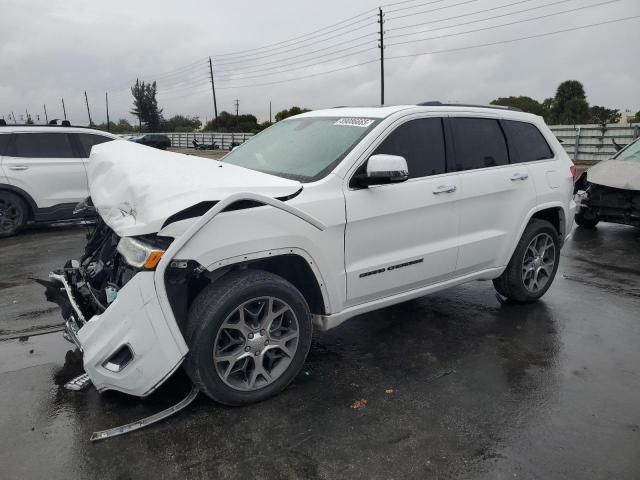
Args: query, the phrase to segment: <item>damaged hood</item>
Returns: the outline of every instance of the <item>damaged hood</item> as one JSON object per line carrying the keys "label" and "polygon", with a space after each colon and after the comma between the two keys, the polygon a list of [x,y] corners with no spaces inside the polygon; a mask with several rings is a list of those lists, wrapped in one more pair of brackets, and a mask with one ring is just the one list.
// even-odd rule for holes
{"label": "damaged hood", "polygon": [[592,183],[609,187],[630,190],[636,190],[640,191],[640,162],[618,160],[613,159],[600,162],[587,171],[587,181]]}
{"label": "damaged hood", "polygon": [[118,140],[93,146],[88,165],[88,178],[90,194],[96,209],[107,225],[120,236],[132,236],[158,232],[167,218],[187,208],[206,201],[218,201],[232,194],[244,192],[258,193],[274,198],[292,195],[301,189],[299,182],[200,157],[163,151],[131,142]]}

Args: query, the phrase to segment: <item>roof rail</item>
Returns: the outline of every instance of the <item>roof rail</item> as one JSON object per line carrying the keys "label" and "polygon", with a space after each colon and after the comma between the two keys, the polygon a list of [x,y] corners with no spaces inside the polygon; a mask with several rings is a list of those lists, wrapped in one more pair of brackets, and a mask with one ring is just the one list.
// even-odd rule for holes
{"label": "roof rail", "polygon": [[95,126],[84,126],[72,125],[69,121],[65,120],[62,121],[61,126],[53,123],[43,124],[28,124],[20,123],[22,124],[14,123],[7,123],[5,119],[4,124],[2,119],[0,119],[0,127],[23,127],[38,128],[59,127],[63,127],[78,128],[90,130],[101,130]]}
{"label": "roof rail", "polygon": [[516,107],[497,105],[485,105],[465,104],[443,103],[439,101],[425,101],[427,102],[418,103],[417,106],[435,106],[458,107],[464,107],[485,108],[489,108],[494,109],[515,111],[522,112],[522,109]]}

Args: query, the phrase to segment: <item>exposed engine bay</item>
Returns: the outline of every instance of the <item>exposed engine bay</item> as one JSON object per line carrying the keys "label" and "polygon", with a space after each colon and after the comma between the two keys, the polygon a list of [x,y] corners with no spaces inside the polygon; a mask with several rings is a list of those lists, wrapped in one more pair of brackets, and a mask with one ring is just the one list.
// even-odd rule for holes
{"label": "exposed engine bay", "polygon": [[[117,250],[120,239],[99,216],[97,222],[87,235],[87,242],[84,253],[79,260],[68,260],[63,268],[50,273],[51,281],[39,281],[47,287],[46,295],[48,300],[59,305],[67,325],[66,339],[73,340],[73,336],[92,316],[102,314],[117,297],[119,291],[140,270],[128,265]],[[150,235],[141,237],[146,244],[152,242],[164,250],[171,242],[171,238],[159,237]]]}
{"label": "exposed engine bay", "polygon": [[630,225],[640,227],[640,191],[622,189],[591,183],[581,178],[576,185],[576,201],[578,205],[578,210],[576,216],[576,221],[579,225],[588,226],[593,226],[600,221]]}

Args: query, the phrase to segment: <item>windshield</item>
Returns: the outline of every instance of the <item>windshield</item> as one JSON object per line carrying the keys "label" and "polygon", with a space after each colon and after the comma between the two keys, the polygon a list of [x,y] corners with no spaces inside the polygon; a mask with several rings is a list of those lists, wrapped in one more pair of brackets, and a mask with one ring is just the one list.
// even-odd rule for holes
{"label": "windshield", "polygon": [[622,150],[615,156],[613,158],[617,160],[626,161],[640,162],[640,139],[637,139]]}
{"label": "windshield", "polygon": [[330,172],[347,154],[380,120],[366,118],[308,117],[304,118],[294,118],[279,122],[272,126],[231,152],[224,158],[224,162],[274,175],[306,182],[317,180]]}

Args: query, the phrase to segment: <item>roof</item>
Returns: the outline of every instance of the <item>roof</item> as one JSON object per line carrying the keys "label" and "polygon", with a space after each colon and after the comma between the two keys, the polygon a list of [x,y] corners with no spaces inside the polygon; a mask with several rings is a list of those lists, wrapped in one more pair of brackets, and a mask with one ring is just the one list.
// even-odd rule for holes
{"label": "roof", "polygon": [[475,113],[481,113],[508,118],[531,118],[536,116],[513,108],[490,105],[485,106],[479,105],[447,104],[443,104],[439,102],[426,102],[422,104],[369,107],[336,107],[328,109],[316,110],[302,114],[303,117],[318,117],[322,116],[345,117],[385,118],[390,116],[399,112],[414,113],[423,112],[436,112],[444,114],[464,112]]}

